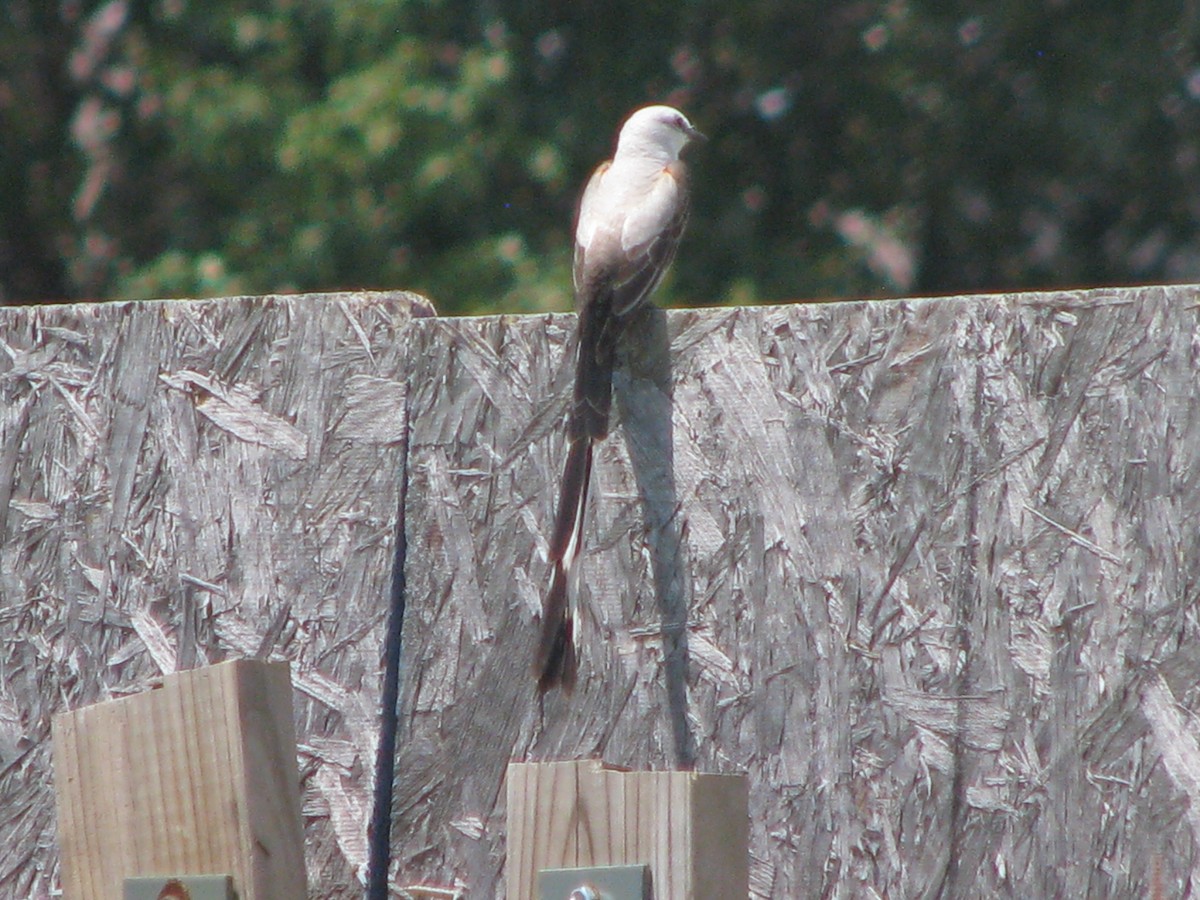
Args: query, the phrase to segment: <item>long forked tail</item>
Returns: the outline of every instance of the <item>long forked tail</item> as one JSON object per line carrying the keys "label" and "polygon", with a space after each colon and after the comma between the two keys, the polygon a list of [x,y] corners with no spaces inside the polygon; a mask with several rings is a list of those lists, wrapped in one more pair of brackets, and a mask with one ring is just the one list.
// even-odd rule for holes
{"label": "long forked tail", "polygon": [[566,461],[555,527],[550,545],[551,583],[543,605],[542,629],[534,667],[539,692],[543,692],[560,685],[568,694],[573,688],[577,677],[576,624],[576,592],[572,580],[572,570],[580,554],[593,454],[593,440],[585,434],[572,438]]}
{"label": "long forked tail", "polygon": [[534,667],[540,693],[558,685],[570,693],[576,681],[578,636],[576,632],[578,603],[576,583],[578,572],[574,569],[580,557],[595,443],[606,436],[612,397],[612,378],[616,345],[623,322],[612,314],[614,295],[612,285],[607,282],[588,291],[580,309],[574,395],[567,428],[569,444],[549,557],[552,570],[550,587],[543,604],[542,631]]}

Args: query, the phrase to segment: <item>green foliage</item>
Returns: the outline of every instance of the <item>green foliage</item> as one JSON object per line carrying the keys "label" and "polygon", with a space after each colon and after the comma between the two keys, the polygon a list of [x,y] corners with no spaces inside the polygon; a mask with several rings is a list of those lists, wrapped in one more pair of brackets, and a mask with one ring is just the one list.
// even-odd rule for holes
{"label": "green foliage", "polygon": [[1190,9],[1156,0],[1138,4],[891,2],[820,4],[757,0],[736,5],[652,0],[549,5],[456,0],[209,0],[84,0],[70,5],[11,0],[0,14],[0,114],[5,136],[0,148],[0,302],[106,297],[192,296],[344,288],[409,288],[429,294],[443,312],[529,311],[570,306],[571,217],[577,191],[629,110],[644,102],[676,102],[714,139],[693,154],[695,211],[665,302],[758,302],[797,298],[1004,289],[1196,278],[1200,265],[1196,200],[1200,22]]}

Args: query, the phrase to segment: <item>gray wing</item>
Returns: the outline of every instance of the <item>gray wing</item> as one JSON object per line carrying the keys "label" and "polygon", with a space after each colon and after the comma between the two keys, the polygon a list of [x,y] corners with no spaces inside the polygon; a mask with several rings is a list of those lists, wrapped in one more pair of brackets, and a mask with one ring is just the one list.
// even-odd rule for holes
{"label": "gray wing", "polygon": [[647,201],[631,211],[625,221],[621,236],[624,261],[615,278],[613,311],[620,319],[625,317],[648,299],[672,263],[689,214],[689,195],[686,165],[681,161],[677,161],[664,169]]}
{"label": "gray wing", "polygon": [[[619,230],[594,241],[589,250],[577,244],[574,265],[574,277],[579,315],[579,346],[573,409],[569,430],[572,436],[585,434],[597,440],[606,436],[611,402],[611,380],[617,342],[629,316],[648,299],[673,261],[689,210],[686,168],[679,160],[665,169],[645,202],[628,212]],[[590,195],[598,192],[607,164],[596,171],[584,193],[581,210],[586,212]]]}
{"label": "gray wing", "polygon": [[576,223],[577,238],[573,271],[577,309],[582,313],[591,298],[610,286],[615,294],[612,311],[621,319],[648,298],[672,262],[689,213],[689,190],[686,165],[678,159],[665,168],[644,200],[626,211],[618,232],[611,232],[586,219],[594,207],[593,200],[601,191],[610,163],[602,164],[591,177],[582,197]]}

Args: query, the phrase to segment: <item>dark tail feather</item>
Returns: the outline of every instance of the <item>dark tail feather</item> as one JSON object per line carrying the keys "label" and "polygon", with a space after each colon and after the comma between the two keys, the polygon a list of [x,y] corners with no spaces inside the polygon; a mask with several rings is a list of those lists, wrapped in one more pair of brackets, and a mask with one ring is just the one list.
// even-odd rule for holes
{"label": "dark tail feather", "polygon": [[613,292],[610,285],[593,294],[580,311],[577,363],[572,412],[568,425],[568,434],[572,440],[586,436],[598,441],[607,436],[612,398],[612,383],[616,346],[623,324],[612,312]]}
{"label": "dark tail feather", "polygon": [[555,528],[550,544],[550,560],[553,570],[550,587],[543,604],[542,629],[534,668],[538,681],[538,690],[543,692],[558,685],[570,693],[576,680],[577,668],[574,628],[574,605],[571,599],[571,570],[580,553],[592,462],[593,443],[588,437],[571,441],[565,466]]}
{"label": "dark tail feather", "polygon": [[[557,563],[566,559],[574,539],[576,556],[580,550],[583,515],[586,507],[592,460],[592,442],[588,437],[571,440],[561,482],[559,504],[549,550],[551,563]],[[568,560],[568,567],[573,560]]]}
{"label": "dark tail feather", "polygon": [[535,667],[538,692],[543,693],[557,686],[561,686],[565,692],[570,693],[574,686],[577,674],[577,660],[574,637],[574,617],[570,608],[568,593],[568,574],[562,563],[556,563],[550,589],[545,600],[541,635]]}
{"label": "dark tail feather", "polygon": [[575,684],[577,673],[575,602],[572,596],[572,568],[580,555],[595,441],[603,439],[607,433],[612,396],[612,378],[616,344],[622,323],[612,315],[613,293],[611,284],[593,291],[580,309],[574,398],[568,423],[568,447],[554,529],[550,542],[551,583],[543,605],[542,630],[534,668],[539,691],[544,692],[558,685],[569,693]]}

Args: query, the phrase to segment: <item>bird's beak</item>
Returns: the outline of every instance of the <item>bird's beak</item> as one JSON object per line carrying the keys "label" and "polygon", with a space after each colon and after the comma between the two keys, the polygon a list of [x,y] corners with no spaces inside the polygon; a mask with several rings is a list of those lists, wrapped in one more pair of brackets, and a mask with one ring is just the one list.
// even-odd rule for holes
{"label": "bird's beak", "polygon": [[703,143],[708,141],[708,137],[694,127],[689,124],[685,132],[690,141],[698,143]]}

